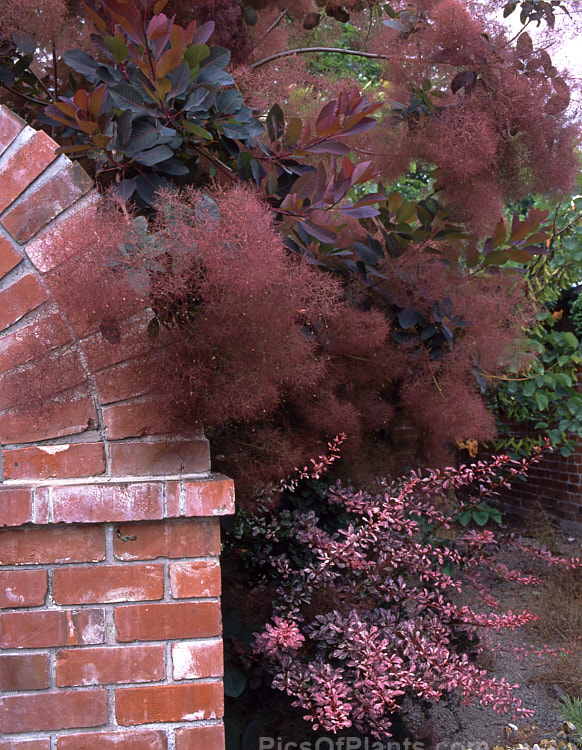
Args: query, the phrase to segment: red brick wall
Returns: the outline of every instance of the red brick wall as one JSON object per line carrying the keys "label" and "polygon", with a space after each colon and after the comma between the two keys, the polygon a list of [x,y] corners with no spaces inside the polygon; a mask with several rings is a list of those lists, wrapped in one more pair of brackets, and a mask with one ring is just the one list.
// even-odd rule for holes
{"label": "red brick wall", "polygon": [[566,458],[558,452],[548,454],[536,465],[530,469],[527,482],[515,481],[512,490],[503,492],[502,499],[504,504],[522,514],[527,513],[528,509],[542,508],[562,526],[576,528],[582,530],[582,446],[575,453]]}
{"label": "red brick wall", "polygon": [[[137,344],[145,342],[146,315],[123,322],[120,343],[108,343],[100,333],[66,317],[52,299],[48,275],[65,259],[52,242],[52,228],[81,221],[99,200],[86,173],[63,156],[54,155],[57,145],[44,133],[35,131],[0,105],[0,451],[0,701],[0,749],[73,750],[87,749],[224,750],[220,597],[219,516],[234,512],[232,480],[210,472],[209,444],[201,432],[181,433],[148,394],[135,392],[135,378],[123,378],[139,364]],[[52,355],[59,374],[43,405],[33,410],[12,402],[13,384],[45,376],[38,356]]]}

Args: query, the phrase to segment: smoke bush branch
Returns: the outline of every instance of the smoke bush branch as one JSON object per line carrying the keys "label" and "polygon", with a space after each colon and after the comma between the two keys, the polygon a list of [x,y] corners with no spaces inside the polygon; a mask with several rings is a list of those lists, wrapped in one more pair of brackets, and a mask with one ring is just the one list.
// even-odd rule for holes
{"label": "smoke bush branch", "polygon": [[343,48],[321,47],[304,47],[279,52],[249,65],[250,70],[255,69],[273,61],[281,58],[296,54],[321,53],[334,53],[350,55],[376,59],[381,59],[388,60],[389,56],[381,54]]}

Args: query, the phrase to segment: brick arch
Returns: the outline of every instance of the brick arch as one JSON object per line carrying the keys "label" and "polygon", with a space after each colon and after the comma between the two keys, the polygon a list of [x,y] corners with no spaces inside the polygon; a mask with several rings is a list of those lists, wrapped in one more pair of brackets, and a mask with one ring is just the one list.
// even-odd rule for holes
{"label": "brick arch", "polygon": [[[136,337],[145,340],[145,320],[137,318],[124,323],[120,343],[107,343],[98,331],[86,331],[62,311],[51,294],[50,274],[63,259],[52,251],[50,229],[82,221],[99,199],[89,175],[63,155],[55,155],[56,144],[46,133],[34,130],[4,106],[0,106],[0,447],[2,456],[0,487],[0,593],[0,730],[14,748],[73,750],[77,748],[165,748],[221,750],[224,746],[220,604],[219,531],[218,516],[233,512],[234,495],[231,479],[211,473],[209,446],[202,432],[180,433],[151,398],[135,390],[133,373],[141,363],[125,344]],[[21,410],[12,402],[19,382],[47,379],[46,354],[60,367],[47,409]]]}

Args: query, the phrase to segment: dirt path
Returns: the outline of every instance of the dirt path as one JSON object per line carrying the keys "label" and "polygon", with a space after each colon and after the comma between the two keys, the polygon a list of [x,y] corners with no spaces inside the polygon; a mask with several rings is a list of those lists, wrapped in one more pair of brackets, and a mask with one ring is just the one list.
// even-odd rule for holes
{"label": "dirt path", "polygon": [[[515,694],[522,702],[522,707],[536,711],[533,718],[514,718],[477,705],[465,706],[455,697],[425,709],[411,704],[405,714],[405,722],[412,735],[423,742],[423,750],[492,750],[496,748],[533,748],[537,744],[536,750],[569,748],[569,742],[560,713],[559,698],[566,694],[582,696],[582,570],[558,573],[544,562],[535,560],[504,545],[502,560],[508,567],[535,574],[546,581],[544,585],[534,588],[512,583],[492,583],[492,592],[499,601],[501,611],[510,609],[515,612],[530,611],[540,616],[538,621],[508,634],[494,634],[491,644],[478,659],[477,665],[487,669],[492,676],[503,677],[511,684],[518,684]],[[501,529],[500,537],[506,537],[511,531],[528,534],[526,540],[536,546],[546,545],[553,553],[569,557],[582,557],[582,538],[580,534],[554,530],[543,516],[533,523],[507,524]],[[547,645],[556,652],[554,656],[518,655],[511,652],[511,644],[525,644],[526,649],[544,649]]]}

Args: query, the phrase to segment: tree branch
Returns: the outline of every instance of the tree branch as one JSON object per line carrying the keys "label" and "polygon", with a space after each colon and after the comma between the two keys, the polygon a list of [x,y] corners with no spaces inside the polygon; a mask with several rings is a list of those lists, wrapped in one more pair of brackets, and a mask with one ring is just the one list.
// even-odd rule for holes
{"label": "tree branch", "polygon": [[267,57],[250,65],[249,68],[254,69],[264,65],[277,59],[295,54],[318,53],[334,53],[351,55],[376,59],[389,59],[387,55],[373,53],[341,48],[319,47],[304,47],[283,51]]}
{"label": "tree branch", "polygon": [[46,102],[18,91],[10,86],[4,83],[0,82],[0,86],[4,88],[12,94],[32,103],[39,105],[45,106]]}
{"label": "tree branch", "polygon": [[261,43],[270,32],[273,31],[284,18],[285,17],[290,6],[290,2],[276,19],[253,45],[251,52],[253,52],[257,46]]}

